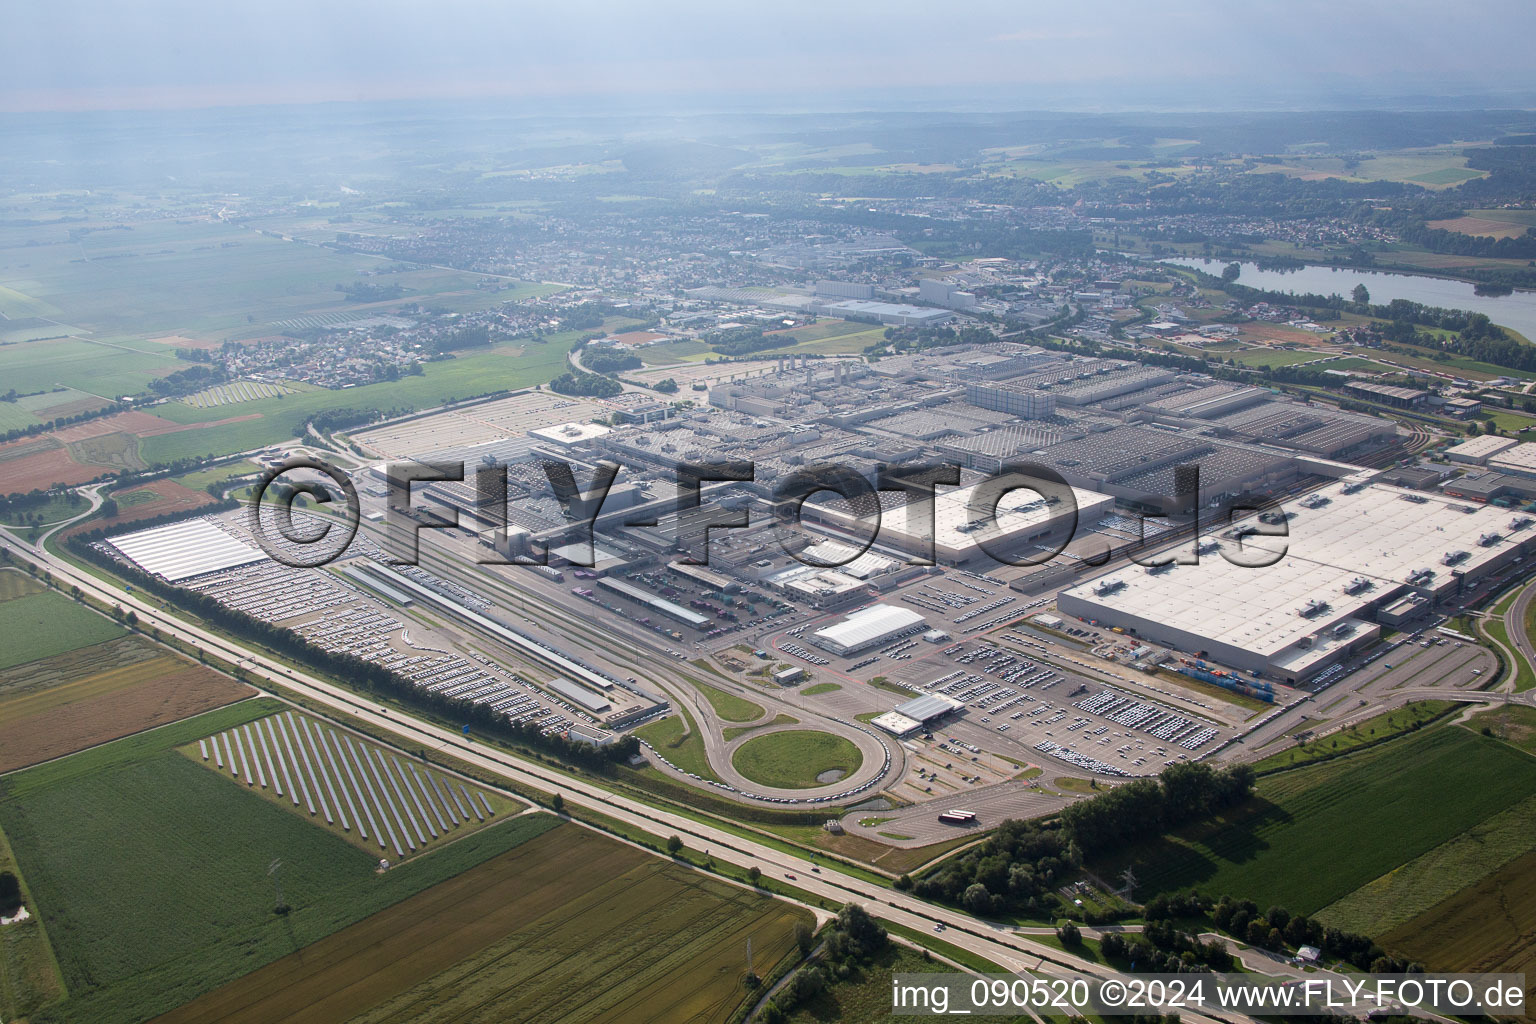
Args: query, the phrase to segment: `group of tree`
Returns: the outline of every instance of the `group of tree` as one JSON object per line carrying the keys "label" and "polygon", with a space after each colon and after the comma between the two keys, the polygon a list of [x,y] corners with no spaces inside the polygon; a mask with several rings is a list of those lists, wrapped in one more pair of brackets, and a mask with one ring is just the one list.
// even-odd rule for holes
{"label": "group of tree", "polygon": [[953,327],[940,325],[923,327],[889,327],[884,333],[885,344],[877,347],[890,352],[909,352],[956,345],[993,343],[997,341],[996,335],[986,328],[977,326]]}
{"label": "group of tree", "polygon": [[1131,963],[1139,973],[1180,973],[1202,971],[1229,972],[1234,966],[1235,960],[1225,943],[1218,939],[1202,940],[1199,935],[1162,922],[1149,922],[1140,933],[1107,932],[1100,941],[1100,951],[1107,959]]}
{"label": "group of tree", "polygon": [[585,347],[581,354],[582,365],[591,372],[605,374],[613,374],[624,370],[639,369],[643,364],[642,360],[635,354],[612,348],[599,348]]}
{"label": "group of tree", "polygon": [[[95,419],[126,410],[129,406],[115,401],[100,408],[13,428],[6,430],[0,439],[8,442],[62,428],[69,425]],[[16,398],[6,398],[7,401],[16,401]],[[13,388],[10,395],[16,394]]]}
{"label": "group of tree", "polygon": [[606,302],[589,301],[558,310],[555,314],[559,320],[561,330],[591,330],[603,327],[607,318],[615,315],[619,312],[618,307]]}
{"label": "group of tree", "polygon": [[957,905],[979,917],[1004,911],[1043,917],[1057,906],[1056,888],[1085,860],[1109,854],[1131,844],[1207,818],[1250,797],[1255,778],[1250,766],[1238,764],[1215,770],[1205,763],[1182,763],[1167,768],[1158,778],[1130,781],[1067,807],[1054,821],[1005,821],[981,843],[943,864],[932,874],[914,882],[905,876],[897,883],[921,897]]}
{"label": "group of tree", "polygon": [[[797,1008],[816,998],[834,981],[846,979],[861,966],[871,961],[889,946],[889,938],[885,928],[860,905],[851,903],[844,906],[823,933],[823,950],[820,963],[801,967],[768,1003],[759,1019],[765,1024],[781,1024]],[[808,928],[797,928],[797,940],[802,956],[810,954],[814,939]]]}
{"label": "group of tree", "polygon": [[[1375,973],[1402,973],[1422,970],[1421,965],[1388,955],[1371,937],[1327,926],[1304,915],[1294,914],[1282,907],[1275,906],[1262,913],[1254,902],[1223,896],[1208,912],[1216,928],[1251,945],[1280,953],[1307,945],[1314,946],[1327,956],[1348,962],[1358,969]],[[1145,915],[1150,927],[1153,922],[1188,914],[1173,898],[1159,897],[1147,902]]]}
{"label": "group of tree", "polygon": [[10,871],[0,871],[0,917],[12,917],[21,909],[23,902],[19,880],[15,874]]}
{"label": "group of tree", "polygon": [[317,411],[309,419],[309,425],[322,434],[364,426],[374,422],[406,415],[413,410],[408,407],[397,407],[386,409],[347,406]]}
{"label": "group of tree", "polygon": [[550,389],[558,393],[573,396],[598,397],[603,398],[612,397],[622,392],[623,388],[619,382],[610,377],[599,373],[568,371],[554,378],[549,385]]}
{"label": "group of tree", "polygon": [[759,327],[746,326],[742,327],[720,329],[705,333],[701,339],[716,353],[727,356],[739,356],[793,344],[793,339],[767,334]]}
{"label": "group of tree", "polygon": [[444,353],[469,348],[482,347],[502,339],[494,338],[488,325],[482,324],[469,324],[430,338],[427,344],[429,350],[436,353]]}
{"label": "group of tree", "polygon": [[191,394],[217,384],[222,383],[229,378],[222,367],[199,364],[150,381],[149,386],[150,390],[160,397],[170,397]]}
{"label": "group of tree", "polygon": [[677,382],[674,378],[669,377],[657,382],[651,386],[653,390],[667,394],[674,394],[679,390],[679,386]]}
{"label": "group of tree", "polygon": [[406,291],[400,284],[394,283],[385,285],[362,282],[355,282],[347,284],[337,284],[334,289],[345,294],[347,301],[368,303],[394,300],[403,297]]}

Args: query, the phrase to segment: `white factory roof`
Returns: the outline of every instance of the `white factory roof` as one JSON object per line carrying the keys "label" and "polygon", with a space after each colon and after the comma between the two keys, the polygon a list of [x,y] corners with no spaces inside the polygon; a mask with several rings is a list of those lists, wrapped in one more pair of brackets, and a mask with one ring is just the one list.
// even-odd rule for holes
{"label": "white factory roof", "polygon": [[898,737],[906,736],[920,728],[922,723],[907,717],[895,711],[891,711],[882,714],[871,720],[871,724]]}
{"label": "white factory roof", "polygon": [[908,718],[923,722],[957,710],[965,705],[961,702],[938,694],[925,694],[897,706],[893,711]]}
{"label": "white factory roof", "polygon": [[876,605],[849,615],[840,623],[815,631],[815,636],[845,648],[852,648],[925,621],[921,614],[913,610],[886,605]]}
{"label": "white factory roof", "polygon": [[[1069,589],[1066,593],[1106,610],[1154,620],[1170,628],[1271,657],[1303,638],[1354,616],[1369,603],[1402,586],[1416,571],[1429,570],[1434,574],[1419,585],[1433,587],[1449,581],[1453,570],[1470,571],[1509,550],[1513,522],[1522,518],[1506,510],[1383,485],[1371,485],[1352,494],[1343,494],[1343,485],[1334,484],[1318,492],[1330,501],[1314,509],[1287,502],[1285,509],[1293,513],[1287,537],[1243,537],[1242,549],[1251,558],[1263,552],[1285,552],[1274,564],[1251,568],[1231,564],[1222,552],[1238,557],[1238,541],[1217,534],[1222,550],[1202,554],[1198,565],[1177,565],[1156,574],[1139,565],[1128,566]],[[1299,612],[1313,600],[1328,606],[1305,618]],[[1447,565],[1446,555],[1463,551],[1462,558]],[[1486,544],[1480,542],[1494,533],[1501,538]],[[1351,594],[1357,580],[1366,585]]]}
{"label": "white factory roof", "polygon": [[568,422],[554,426],[537,428],[528,431],[528,436],[563,446],[569,446],[586,442],[605,435],[612,431],[609,427],[593,423]]}
{"label": "white factory roof", "polygon": [[1536,474],[1536,443],[1525,442],[1514,445],[1491,456],[1486,463],[1488,468],[1530,475]]}
{"label": "white factory roof", "polygon": [[[1070,510],[1061,505],[1048,506],[1039,493],[1022,488],[1006,492],[997,503],[995,517],[987,521],[987,510],[973,511],[971,505],[981,484],[946,491],[941,488],[932,501],[925,500],[883,510],[876,542],[906,549],[920,543],[928,535],[930,514],[935,545],[940,551],[957,552],[971,549],[980,541],[1004,546],[1012,537],[1037,533]],[[1080,530],[1110,510],[1114,502],[1113,497],[1074,486],[1072,492],[1077,505]],[[846,511],[823,507],[823,513],[849,524],[851,529],[862,530],[858,518]],[[985,526],[974,530],[961,529],[978,520],[986,520]]]}
{"label": "white factory roof", "polygon": [[576,683],[562,677],[556,677],[546,684],[547,689],[580,705],[590,711],[597,713],[608,711],[612,707],[608,699],[587,689]]}
{"label": "white factory roof", "polygon": [[267,557],[264,552],[234,537],[203,517],[108,538],[108,543],[146,572],[159,575],[173,582],[262,560]]}
{"label": "white factory roof", "polygon": [[1470,462],[1481,464],[1491,457],[1514,447],[1519,443],[1515,439],[1492,435],[1479,435],[1447,448],[1444,455],[1453,460]]}
{"label": "white factory roof", "polygon": [[858,548],[835,540],[827,539],[803,549],[798,556],[804,563],[814,566],[826,566],[837,570],[842,573],[862,580],[888,571],[898,565],[895,560],[867,551],[859,555]]}

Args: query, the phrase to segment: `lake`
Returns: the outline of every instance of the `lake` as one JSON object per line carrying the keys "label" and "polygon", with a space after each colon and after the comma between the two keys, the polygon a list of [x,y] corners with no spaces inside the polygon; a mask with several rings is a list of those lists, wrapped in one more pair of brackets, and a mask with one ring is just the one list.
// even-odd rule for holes
{"label": "lake", "polygon": [[[1356,285],[1365,284],[1373,304],[1385,304],[1395,299],[1405,299],[1426,305],[1483,313],[1496,323],[1518,332],[1529,340],[1536,341],[1536,293],[1517,290],[1507,296],[1478,296],[1470,283],[1435,277],[1310,266],[1293,271],[1260,270],[1255,263],[1243,262],[1238,283],[1265,290],[1294,293],[1338,294],[1348,298]],[[1229,261],[1171,257],[1163,262],[1194,268],[1218,276]]]}

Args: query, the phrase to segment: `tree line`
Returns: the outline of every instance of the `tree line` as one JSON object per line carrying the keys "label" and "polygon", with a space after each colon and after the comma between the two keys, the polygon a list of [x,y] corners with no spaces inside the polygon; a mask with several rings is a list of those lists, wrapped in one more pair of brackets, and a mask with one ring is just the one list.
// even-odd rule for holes
{"label": "tree line", "polygon": [[1069,806],[1053,821],[1006,820],[982,843],[940,866],[934,873],[915,882],[905,876],[897,883],[920,897],[950,903],[979,916],[1002,912],[1022,912],[1039,917],[1056,906],[1055,890],[1068,873],[1088,859],[1103,856],[1133,843],[1203,819],[1249,798],[1256,777],[1250,766],[1238,764],[1215,770],[1201,761],[1171,765],[1155,779],[1139,779],[1107,790]]}

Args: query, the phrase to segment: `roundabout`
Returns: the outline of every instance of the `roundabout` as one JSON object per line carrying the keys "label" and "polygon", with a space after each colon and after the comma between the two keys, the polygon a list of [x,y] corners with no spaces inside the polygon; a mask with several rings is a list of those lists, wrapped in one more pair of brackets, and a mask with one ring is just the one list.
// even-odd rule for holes
{"label": "roundabout", "polygon": [[852,775],[863,765],[864,757],[857,745],[844,737],[817,730],[785,728],[757,735],[741,742],[732,753],[731,762],[736,771],[753,783],[774,789],[812,789]]}

